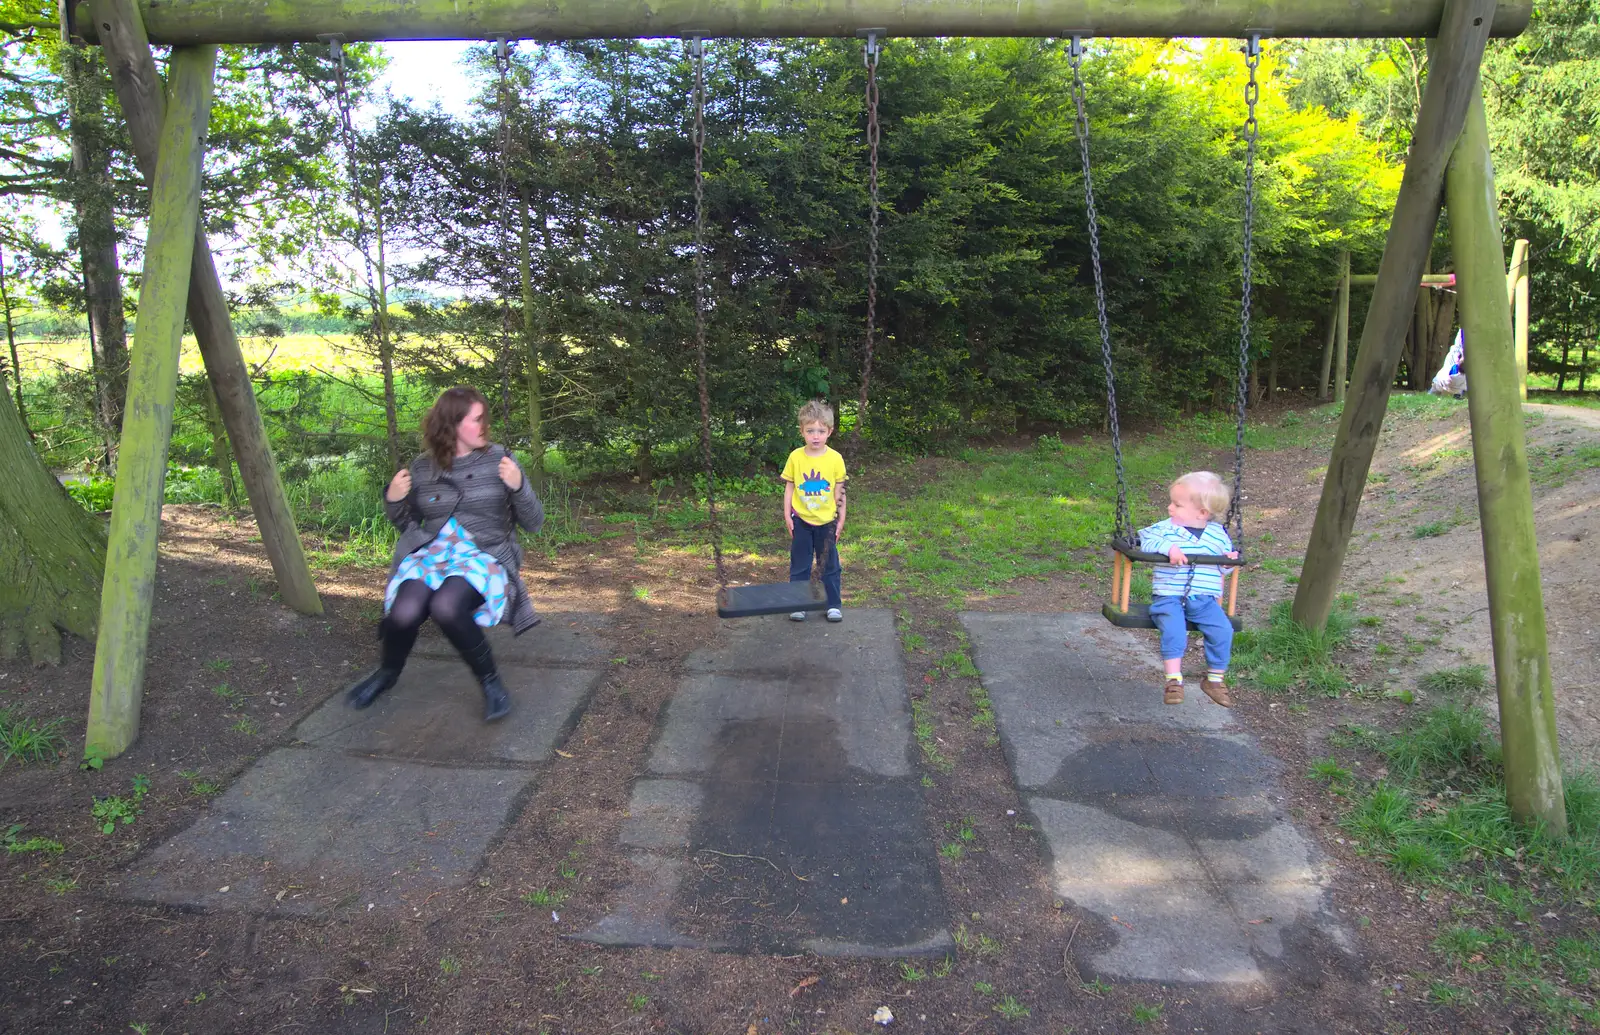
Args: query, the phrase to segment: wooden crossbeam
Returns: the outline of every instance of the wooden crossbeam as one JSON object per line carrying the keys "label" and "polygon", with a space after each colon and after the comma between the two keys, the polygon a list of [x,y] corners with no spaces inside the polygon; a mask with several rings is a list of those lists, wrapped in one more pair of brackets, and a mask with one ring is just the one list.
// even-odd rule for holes
{"label": "wooden crossbeam", "polygon": [[[479,0],[339,0],[140,0],[139,6],[151,43],[174,45],[310,42],[329,35],[350,41],[508,38],[541,40],[702,35],[709,37],[852,37],[865,28],[880,29],[886,36],[1063,36],[1075,34],[1102,37],[1431,37],[1438,33],[1446,0],[1055,0],[986,4],[963,0],[737,0]],[[1492,13],[1492,35],[1513,37],[1525,29],[1531,16],[1532,0],[1500,0]],[[92,43],[98,31],[82,0],[61,0],[67,29]]]}

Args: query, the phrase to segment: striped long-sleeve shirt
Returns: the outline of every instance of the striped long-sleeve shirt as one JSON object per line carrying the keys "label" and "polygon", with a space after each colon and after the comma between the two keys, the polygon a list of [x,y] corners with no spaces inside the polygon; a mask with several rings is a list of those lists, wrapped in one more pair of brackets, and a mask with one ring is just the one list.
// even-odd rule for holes
{"label": "striped long-sleeve shirt", "polygon": [[[1224,555],[1235,549],[1226,530],[1219,522],[1208,523],[1199,537],[1169,519],[1138,531],[1140,548],[1151,553],[1168,554],[1173,546],[1177,546],[1187,555]],[[1156,565],[1152,572],[1152,596],[1208,595],[1220,597],[1223,591],[1225,568],[1213,565],[1196,565],[1190,566]]]}

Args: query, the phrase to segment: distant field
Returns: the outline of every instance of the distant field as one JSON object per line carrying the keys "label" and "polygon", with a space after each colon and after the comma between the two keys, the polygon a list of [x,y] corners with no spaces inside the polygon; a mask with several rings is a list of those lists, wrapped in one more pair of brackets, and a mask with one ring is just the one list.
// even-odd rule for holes
{"label": "distant field", "polygon": [[[300,334],[268,339],[257,337],[241,339],[241,346],[247,361],[254,366],[270,359],[272,370],[309,370],[314,368],[337,373],[368,369],[359,356],[344,354],[341,349],[351,340],[348,334]],[[79,370],[89,367],[89,343],[86,339],[41,343],[19,343],[18,352],[25,375],[29,377],[48,375],[63,366]],[[180,363],[183,373],[199,373],[203,367],[195,340],[185,336]]]}

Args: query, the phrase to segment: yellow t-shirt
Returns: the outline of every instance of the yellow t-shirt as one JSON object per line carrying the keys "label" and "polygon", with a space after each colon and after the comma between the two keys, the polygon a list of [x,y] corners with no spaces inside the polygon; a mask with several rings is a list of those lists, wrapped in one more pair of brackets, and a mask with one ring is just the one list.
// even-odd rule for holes
{"label": "yellow t-shirt", "polygon": [[790,454],[781,476],[783,480],[795,484],[792,499],[794,512],[810,524],[819,526],[833,521],[837,515],[837,487],[848,478],[842,455],[827,446],[820,457],[809,457],[802,446]]}

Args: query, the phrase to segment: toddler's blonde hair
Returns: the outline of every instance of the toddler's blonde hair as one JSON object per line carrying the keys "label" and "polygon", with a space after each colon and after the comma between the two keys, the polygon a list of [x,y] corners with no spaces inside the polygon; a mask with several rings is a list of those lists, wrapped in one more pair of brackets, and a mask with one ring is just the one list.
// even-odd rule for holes
{"label": "toddler's blonde hair", "polygon": [[1190,495],[1191,501],[1205,510],[1211,518],[1220,520],[1227,514],[1231,499],[1231,493],[1219,475],[1209,471],[1197,471],[1184,474],[1173,483],[1175,487],[1183,487]]}
{"label": "toddler's blonde hair", "polygon": [[834,418],[834,410],[826,401],[818,399],[812,399],[803,404],[799,409],[797,417],[798,423],[801,428],[810,423],[819,423],[831,430],[835,427]]}

